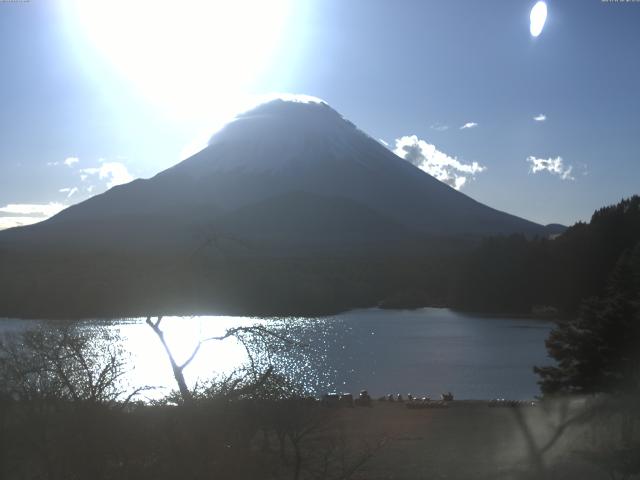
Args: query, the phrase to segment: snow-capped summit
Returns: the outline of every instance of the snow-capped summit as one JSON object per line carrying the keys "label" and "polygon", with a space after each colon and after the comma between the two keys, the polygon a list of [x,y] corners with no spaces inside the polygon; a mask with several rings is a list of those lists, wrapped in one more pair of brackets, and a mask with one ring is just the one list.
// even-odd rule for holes
{"label": "snow-capped summit", "polygon": [[368,137],[321,99],[307,98],[303,100],[297,97],[292,99],[279,98],[269,101],[241,114],[212,136],[206,148],[185,164],[185,168],[192,169],[192,173],[201,174],[207,171],[228,171],[238,169],[255,172],[287,169],[293,162],[314,162],[330,156],[354,157],[353,148]]}

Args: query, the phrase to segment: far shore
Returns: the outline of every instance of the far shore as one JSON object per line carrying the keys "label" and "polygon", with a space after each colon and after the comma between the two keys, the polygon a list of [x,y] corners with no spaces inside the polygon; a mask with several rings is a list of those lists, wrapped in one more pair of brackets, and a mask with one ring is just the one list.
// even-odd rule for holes
{"label": "far shore", "polygon": [[149,314],[145,313],[133,314],[116,313],[110,314],[99,314],[92,316],[69,316],[53,312],[49,314],[15,314],[0,316],[0,321],[7,320],[74,321],[99,321],[132,320],[141,318],[162,316],[169,317],[212,317],[219,316],[242,317],[262,319],[294,317],[295,318],[328,318],[351,312],[371,310],[394,311],[415,311],[429,309],[435,309],[450,310],[461,315],[491,318],[509,318],[530,320],[553,321],[563,319],[561,315],[548,315],[537,313],[471,310],[449,306],[442,304],[431,304],[418,306],[406,306],[396,305],[392,306],[378,305],[337,310],[312,312],[291,312],[279,314],[275,313],[261,314],[253,312],[199,311],[186,311],[177,312],[173,311]]}

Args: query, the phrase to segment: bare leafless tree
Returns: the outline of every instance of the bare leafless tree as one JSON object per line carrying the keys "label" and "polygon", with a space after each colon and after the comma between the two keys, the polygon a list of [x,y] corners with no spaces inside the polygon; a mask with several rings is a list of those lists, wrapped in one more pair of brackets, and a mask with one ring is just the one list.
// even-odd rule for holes
{"label": "bare leafless tree", "polygon": [[189,388],[183,371],[193,362],[204,343],[215,341],[222,341],[229,338],[236,338],[245,348],[250,365],[249,372],[254,377],[250,385],[243,385],[241,389],[235,389],[243,383],[243,378],[237,378],[228,385],[227,396],[236,396],[245,395],[260,388],[267,380],[274,371],[274,367],[270,365],[262,371],[259,370],[254,357],[255,353],[252,348],[256,339],[260,339],[264,344],[273,341],[278,341],[291,346],[305,346],[301,342],[261,325],[239,326],[228,329],[225,333],[219,336],[214,336],[198,340],[191,353],[183,362],[179,363],[173,354],[166,340],[165,333],[161,328],[162,316],[158,316],[155,321],[150,315],[146,319],[146,324],[151,328],[163,346],[170,363],[175,381],[176,381],[182,402],[188,404],[194,401],[193,391]]}
{"label": "bare leafless tree", "polygon": [[7,336],[0,340],[0,387],[3,393],[16,400],[49,399],[76,402],[85,402],[115,406],[125,406],[149,386],[132,387],[124,380],[128,370],[127,362],[114,334],[106,329],[81,328],[75,325],[63,325],[56,328],[44,327]]}

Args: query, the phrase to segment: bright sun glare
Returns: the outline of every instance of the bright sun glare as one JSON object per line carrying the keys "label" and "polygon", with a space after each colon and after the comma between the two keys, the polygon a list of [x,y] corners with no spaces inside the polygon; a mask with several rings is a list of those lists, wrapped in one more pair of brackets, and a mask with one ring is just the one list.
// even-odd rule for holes
{"label": "bright sun glare", "polygon": [[538,37],[541,33],[544,27],[546,21],[547,15],[547,4],[543,1],[538,1],[533,7],[530,14],[530,32],[533,37]]}
{"label": "bright sun glare", "polygon": [[162,2],[147,0],[128,1],[74,0],[67,4],[67,17],[72,20],[74,28],[129,81],[144,97],[176,119],[190,119],[207,115],[227,116],[236,109],[241,99],[266,69],[279,42],[285,26],[291,0],[235,0]]}

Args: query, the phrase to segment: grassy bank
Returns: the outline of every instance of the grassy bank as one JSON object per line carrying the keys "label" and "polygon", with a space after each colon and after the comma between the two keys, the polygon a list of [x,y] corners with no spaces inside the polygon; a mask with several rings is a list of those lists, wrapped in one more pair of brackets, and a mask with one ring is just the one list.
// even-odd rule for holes
{"label": "grassy bank", "polygon": [[371,408],[325,407],[311,400],[297,399],[274,401],[217,399],[197,402],[189,406],[132,405],[126,408],[73,402],[2,402],[2,478],[183,479],[226,478],[374,479],[471,478],[578,478],[590,479],[623,478],[623,470],[633,468],[639,431],[622,427],[637,426],[638,418],[608,401],[559,399],[540,403],[536,406],[489,408],[487,401],[453,401],[445,408],[407,409],[405,404],[374,401]]}

